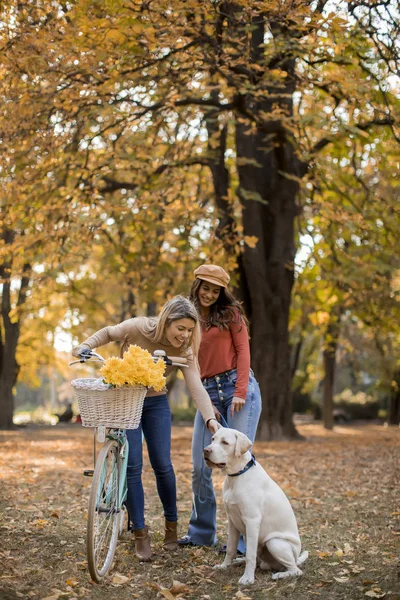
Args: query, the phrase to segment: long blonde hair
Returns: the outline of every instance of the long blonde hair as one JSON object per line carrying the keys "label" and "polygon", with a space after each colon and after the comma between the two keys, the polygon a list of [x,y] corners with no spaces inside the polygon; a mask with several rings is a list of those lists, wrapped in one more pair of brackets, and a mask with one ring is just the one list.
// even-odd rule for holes
{"label": "long blonde hair", "polygon": [[154,343],[162,343],[165,339],[165,330],[171,323],[177,320],[187,318],[193,320],[195,324],[192,334],[188,342],[184,348],[187,349],[191,348],[194,356],[197,360],[201,339],[201,331],[199,317],[197,310],[193,303],[182,295],[178,295],[169,300],[162,308],[158,316],[149,318],[143,317],[139,318],[141,322],[140,327],[143,333],[148,339]]}

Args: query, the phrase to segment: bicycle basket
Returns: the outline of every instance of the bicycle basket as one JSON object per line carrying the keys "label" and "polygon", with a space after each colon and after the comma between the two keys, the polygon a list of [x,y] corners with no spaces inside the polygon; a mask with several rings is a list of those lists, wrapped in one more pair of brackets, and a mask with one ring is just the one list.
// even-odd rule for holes
{"label": "bicycle basket", "polygon": [[94,427],[103,426],[111,428],[132,429],[138,428],[142,414],[144,399],[148,389],[144,386],[128,386],[117,388],[111,388],[100,379],[88,378],[72,380],[71,384],[74,388],[78,402],[83,427]]}

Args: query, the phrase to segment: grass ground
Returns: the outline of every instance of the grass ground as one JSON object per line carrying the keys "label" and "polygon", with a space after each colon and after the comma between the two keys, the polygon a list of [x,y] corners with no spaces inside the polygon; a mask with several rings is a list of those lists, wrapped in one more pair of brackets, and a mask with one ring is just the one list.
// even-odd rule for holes
{"label": "grass ground", "polygon": [[[220,600],[240,599],[347,600],[374,598],[400,599],[399,551],[400,547],[399,465],[400,455],[400,429],[373,425],[337,427],[334,432],[327,432],[318,424],[298,425],[306,441],[256,443],[254,450],[257,459],[286,492],[297,516],[303,547],[309,550],[310,558],[304,566],[304,577],[273,582],[268,574],[257,571],[255,585],[242,588],[237,583],[244,567],[234,567],[224,572],[212,570],[222,558],[214,548],[185,548],[170,556],[161,550],[163,520],[152,471],[146,458],[144,473],[147,519],[151,528],[155,557],[151,563],[141,565],[134,556],[131,538],[126,533],[118,546],[114,569],[104,584],[96,585],[89,580],[85,560],[85,520],[90,481],[82,476],[83,469],[92,466],[92,432],[77,426],[35,427],[0,434],[0,599],[67,600],[86,598],[93,600],[116,598],[120,600],[165,598],[169,599]],[[185,534],[191,506],[190,473],[191,427],[173,427],[173,463],[177,474],[180,533]],[[225,542],[226,521],[221,502],[222,474],[216,474],[215,483],[220,509],[218,515],[218,531],[221,543]]]}

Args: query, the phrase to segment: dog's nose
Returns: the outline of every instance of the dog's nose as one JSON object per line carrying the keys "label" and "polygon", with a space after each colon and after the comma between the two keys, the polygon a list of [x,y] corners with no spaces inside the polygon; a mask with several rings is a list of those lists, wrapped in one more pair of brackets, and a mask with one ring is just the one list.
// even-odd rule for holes
{"label": "dog's nose", "polygon": [[206,447],[204,450],[204,457],[206,458],[210,455],[211,451],[209,447]]}

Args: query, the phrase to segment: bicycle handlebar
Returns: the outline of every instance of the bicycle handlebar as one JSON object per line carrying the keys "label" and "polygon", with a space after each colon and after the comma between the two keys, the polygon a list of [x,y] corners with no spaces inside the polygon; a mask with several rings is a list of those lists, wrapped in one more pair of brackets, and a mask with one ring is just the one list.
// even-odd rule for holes
{"label": "bicycle handlebar", "polygon": [[168,357],[165,352],[164,350],[155,350],[153,353],[152,357],[154,361],[159,360],[157,359],[162,358],[166,364],[166,365],[171,366],[187,367],[187,359],[186,359],[182,357]]}
{"label": "bicycle handlebar", "polygon": [[[180,357],[168,357],[163,350],[156,350],[152,357],[154,361],[158,361],[161,357],[168,366],[175,366],[187,368],[187,359]],[[101,355],[97,353],[92,350],[88,349],[83,352],[79,355],[79,359],[69,363],[69,366],[79,363],[94,362],[103,362],[106,360]]]}
{"label": "bicycle handlebar", "polygon": [[[77,363],[85,363],[89,361],[92,362],[103,362],[106,360],[102,356],[92,350],[87,350],[79,355],[80,359],[70,362],[69,365],[70,366]],[[95,360],[90,360],[90,359],[94,359]]]}

